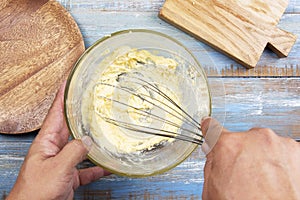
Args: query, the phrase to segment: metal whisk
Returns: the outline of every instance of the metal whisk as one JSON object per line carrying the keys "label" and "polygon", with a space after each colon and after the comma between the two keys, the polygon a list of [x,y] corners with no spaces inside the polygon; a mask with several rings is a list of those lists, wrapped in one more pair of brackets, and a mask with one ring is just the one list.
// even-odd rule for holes
{"label": "metal whisk", "polygon": [[[111,81],[105,80],[96,84],[95,87],[106,87],[111,89],[115,92],[113,96],[97,95],[93,98],[103,99],[102,100],[118,108],[118,110],[126,110],[126,114],[129,116],[133,116],[136,120],[131,120],[128,118],[117,116],[113,117],[102,113],[97,109],[95,109],[96,114],[100,116],[106,122],[135,133],[142,133],[176,139],[201,145],[204,139],[201,130],[201,124],[196,120],[186,111],[172,98],[168,95],[167,89],[161,87],[151,80],[150,81],[141,74],[137,72],[133,72],[129,73],[120,73],[114,80],[116,84],[111,83]],[[172,119],[168,119],[164,118],[162,113]],[[135,102],[129,104],[130,99]],[[138,102],[137,105],[133,103]]]}

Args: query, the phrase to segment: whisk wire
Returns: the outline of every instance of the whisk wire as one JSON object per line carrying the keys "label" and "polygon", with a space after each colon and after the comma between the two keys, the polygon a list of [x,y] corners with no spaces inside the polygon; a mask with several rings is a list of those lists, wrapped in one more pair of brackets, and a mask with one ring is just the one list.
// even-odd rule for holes
{"label": "whisk wire", "polygon": [[[153,118],[156,118],[158,121],[163,122],[167,124],[175,127],[181,130],[188,132],[197,136],[203,138],[203,137],[204,136],[199,133],[192,131],[189,129],[184,128],[173,122],[158,116],[153,114],[151,114]],[[149,112],[145,111],[145,113],[132,112],[147,117],[148,115],[149,114],[150,114]]]}
{"label": "whisk wire", "polygon": [[[107,100],[123,105],[127,106],[135,110],[137,110],[141,113],[135,112],[135,113],[139,114],[137,115],[147,116],[151,115],[151,117],[156,118],[158,121],[163,122],[167,124],[171,125],[183,131],[185,131],[195,135],[202,138],[204,137],[200,134],[196,132],[192,131],[189,129],[184,128],[173,122],[163,118],[159,116],[149,112],[145,110],[142,110],[138,108],[127,104],[110,98],[108,98],[104,96],[96,96],[99,98],[107,99]],[[108,118],[103,116],[100,112],[96,110],[95,112],[108,122],[109,121],[110,123],[113,119]],[[119,122],[121,123],[125,123],[127,122],[118,121],[118,120],[114,120]],[[135,126],[141,126],[136,124],[135,124]],[[172,132],[174,134],[178,134],[173,132]],[[129,123],[127,123],[127,124],[131,124]]]}
{"label": "whisk wire", "polygon": [[[181,111],[190,119],[195,123],[194,125],[201,130],[201,127],[199,123],[183,109],[173,100],[167,95],[157,87],[150,83],[142,79],[136,77],[132,77],[135,78],[147,84],[148,85],[150,85],[152,89],[157,91],[158,94],[162,96],[174,105]],[[150,89],[149,86],[148,88]]]}
{"label": "whisk wire", "polygon": [[[104,118],[106,117],[102,118],[107,122],[122,128],[124,128],[131,131],[136,131],[147,134],[159,136],[164,137],[172,138],[197,144],[199,145],[203,143],[203,140],[191,137],[186,135],[180,134],[173,132],[161,129],[158,129],[150,127],[139,125],[134,125],[135,127],[134,127],[133,128],[131,123],[127,123],[122,121],[116,120],[109,118]],[[138,129],[136,127],[142,128],[140,129]],[[154,131],[158,131],[159,132],[154,132]],[[159,133],[162,132],[164,133]]]}
{"label": "whisk wire", "polygon": [[[203,144],[203,135],[197,132],[193,131],[195,129],[201,131],[201,125],[190,115],[171,98],[157,86],[141,78],[133,76],[129,77],[135,81],[129,80],[124,80],[124,76],[128,77],[128,73],[123,73],[118,75],[117,82],[127,82],[132,85],[133,84],[137,84],[138,86],[142,86],[145,90],[149,92],[149,95],[141,93],[137,93],[133,88],[126,86],[114,85],[106,82],[105,80],[101,82],[97,83],[95,87],[98,85],[102,85],[115,88],[137,97],[144,102],[146,102],[153,106],[174,117],[182,121],[184,125],[188,125],[193,128],[193,130],[182,127],[182,125],[179,125],[174,122],[164,118],[160,116],[150,112],[147,109],[139,108],[109,97],[97,95],[95,97],[110,101],[127,107],[133,110],[127,110],[127,113],[137,114],[138,116],[147,117],[151,116],[151,119],[177,128],[178,132],[162,129],[164,128],[156,128],[148,126],[131,123],[107,117],[101,113],[95,108],[95,112],[105,121],[116,126],[132,131],[148,134],[165,137],[178,139],[183,141],[190,142],[196,144]],[[154,93],[158,95],[169,102],[168,104],[158,99],[153,97]],[[168,105],[170,102],[172,106]]]}
{"label": "whisk wire", "polygon": [[[171,107],[165,103],[157,99],[155,99],[148,95],[143,94],[143,98],[141,95],[142,94],[137,94],[129,88],[127,87],[122,87],[106,83],[103,83],[101,82],[97,84],[99,84],[115,88],[119,89],[135,96],[139,98],[144,101],[145,101],[158,108],[175,117],[181,121],[183,116],[184,121],[192,127],[194,127],[200,130],[201,132],[201,128],[199,124],[194,122],[197,122],[192,117],[188,115],[189,119],[188,117],[187,119],[186,117],[181,115],[177,110]],[[161,91],[159,92],[162,92],[157,94],[161,95],[164,94],[164,96],[163,97],[170,101],[172,103],[176,104],[180,111],[183,111],[184,115],[185,114],[187,113],[171,99],[165,94]],[[116,100],[107,98],[103,96],[99,96],[97,97],[102,98],[110,100],[132,108],[138,110],[140,109],[135,107],[134,107]],[[175,112],[178,116],[171,112],[158,105],[151,101],[150,101],[144,97],[146,97],[151,99],[165,106]],[[157,115],[151,114],[152,115],[158,117]],[[193,121],[191,121],[189,118],[193,119]],[[141,79],[141,81],[143,81],[144,82],[145,81]],[[152,89],[148,87],[150,89],[153,91]]]}

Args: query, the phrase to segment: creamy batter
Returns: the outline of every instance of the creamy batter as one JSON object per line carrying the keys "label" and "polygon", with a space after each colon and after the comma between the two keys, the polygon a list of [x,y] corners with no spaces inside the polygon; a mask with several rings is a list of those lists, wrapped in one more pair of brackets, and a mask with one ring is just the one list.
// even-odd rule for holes
{"label": "creamy batter", "polygon": [[[149,131],[148,127],[165,130],[176,134],[183,123],[182,114],[180,110],[174,111],[168,107],[175,107],[161,95],[150,89],[147,83],[154,84],[161,91],[182,107],[183,106],[182,97],[182,83],[188,77],[183,77],[178,71],[179,62],[175,58],[155,55],[155,52],[151,52],[146,50],[138,50],[125,47],[113,55],[114,59],[102,61],[101,66],[106,65],[105,69],[90,82],[83,99],[82,106],[83,121],[86,127],[89,127],[91,133],[94,140],[101,148],[105,148],[115,153],[128,153],[149,151],[154,148],[171,142],[175,139],[152,135],[128,130],[128,128],[137,127],[141,130]],[[196,76],[197,74],[188,69],[186,74]],[[159,115],[164,120],[154,118],[153,115]],[[158,130],[157,133],[165,133]],[[113,123],[120,124],[117,126]]]}

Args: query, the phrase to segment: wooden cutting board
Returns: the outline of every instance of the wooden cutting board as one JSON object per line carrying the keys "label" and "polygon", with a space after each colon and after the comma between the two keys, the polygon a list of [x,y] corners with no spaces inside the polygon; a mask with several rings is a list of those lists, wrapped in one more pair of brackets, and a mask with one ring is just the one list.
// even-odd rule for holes
{"label": "wooden cutting board", "polygon": [[52,0],[2,0],[0,3],[0,109],[0,133],[14,134],[27,132],[39,129],[51,105],[57,91],[62,82],[66,79],[72,66],[84,50],[84,43],[79,28],[69,13],[58,3]]}
{"label": "wooden cutting board", "polygon": [[160,11],[159,16],[163,19],[183,30],[191,34],[197,38],[234,59],[246,67],[250,68],[255,67],[266,46],[270,48],[280,57],[287,56],[296,40],[296,36],[276,27],[288,4],[288,0],[167,0]]}

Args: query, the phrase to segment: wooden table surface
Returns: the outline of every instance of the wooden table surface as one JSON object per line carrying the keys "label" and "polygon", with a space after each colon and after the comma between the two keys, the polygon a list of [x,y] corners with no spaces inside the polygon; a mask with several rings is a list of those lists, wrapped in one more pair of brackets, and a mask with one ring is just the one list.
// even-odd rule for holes
{"label": "wooden table surface", "polygon": [[[233,131],[242,131],[254,127],[270,127],[281,135],[300,139],[300,39],[298,39],[288,57],[280,59],[269,50],[265,50],[256,68],[247,70],[232,60],[170,25],[158,18],[158,13],[164,2],[164,0],[60,0],[58,1],[70,12],[77,22],[82,32],[86,47],[88,47],[103,36],[124,29],[141,28],[155,30],[169,35],[178,40],[193,52],[207,72],[213,96],[213,116],[223,122],[226,128]],[[203,154],[198,150],[184,162],[169,172],[157,176],[140,179],[135,179],[111,175],[87,186],[82,187],[75,192],[75,199],[201,199],[203,183],[203,169],[205,160]],[[30,145],[36,134],[35,132],[21,135],[0,135],[0,196],[4,199],[12,187],[24,158]],[[279,24],[279,27],[300,36],[300,0],[290,0],[289,5]],[[83,166],[90,164],[86,162]]]}

